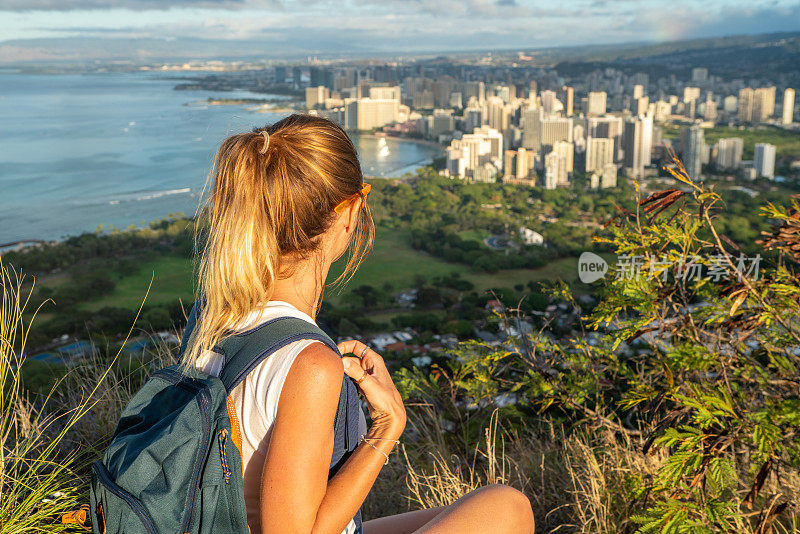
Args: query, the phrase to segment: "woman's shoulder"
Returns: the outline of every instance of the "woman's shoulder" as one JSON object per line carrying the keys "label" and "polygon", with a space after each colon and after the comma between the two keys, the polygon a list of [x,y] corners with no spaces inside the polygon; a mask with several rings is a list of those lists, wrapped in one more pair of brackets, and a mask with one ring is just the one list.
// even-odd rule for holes
{"label": "woman's shoulder", "polygon": [[312,342],[300,351],[289,368],[281,389],[281,399],[294,399],[285,404],[282,400],[280,405],[292,407],[336,404],[339,394],[344,374],[344,367],[341,359],[330,347],[318,342]]}

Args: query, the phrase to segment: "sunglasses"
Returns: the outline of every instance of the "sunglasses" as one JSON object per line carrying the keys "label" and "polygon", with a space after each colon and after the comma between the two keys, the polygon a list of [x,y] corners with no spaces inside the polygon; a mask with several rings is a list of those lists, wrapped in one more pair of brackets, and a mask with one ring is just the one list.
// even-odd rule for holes
{"label": "sunglasses", "polygon": [[367,196],[371,190],[371,184],[367,183],[363,183],[360,191],[352,195],[341,202],[335,206],[334,210],[336,213],[340,213],[344,212],[347,208],[355,199],[360,197],[365,201]]}

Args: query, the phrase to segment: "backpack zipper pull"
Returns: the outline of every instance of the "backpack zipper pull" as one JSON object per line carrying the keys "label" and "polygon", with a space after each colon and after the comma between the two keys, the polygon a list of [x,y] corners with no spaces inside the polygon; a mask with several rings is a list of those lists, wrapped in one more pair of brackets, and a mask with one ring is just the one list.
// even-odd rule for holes
{"label": "backpack zipper pull", "polygon": [[231,472],[229,468],[227,458],[226,445],[228,433],[227,429],[223,428],[220,432],[218,436],[220,455],[224,479],[226,484],[230,484]]}

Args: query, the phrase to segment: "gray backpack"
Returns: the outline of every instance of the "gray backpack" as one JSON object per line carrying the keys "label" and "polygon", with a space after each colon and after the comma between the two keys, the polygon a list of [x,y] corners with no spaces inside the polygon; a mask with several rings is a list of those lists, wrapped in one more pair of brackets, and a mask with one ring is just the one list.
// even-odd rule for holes
{"label": "gray backpack", "polygon": [[[250,330],[225,337],[216,348],[226,359],[219,378],[197,371],[187,372],[175,365],[158,370],[132,398],[124,411],[111,441],[102,458],[92,465],[90,513],[95,534],[245,534],[249,532],[245,507],[239,429],[229,394],[265,358],[293,341],[311,339],[322,341],[339,354],[336,344],[321,329],[303,319],[281,317],[266,322]],[[334,447],[328,478],[333,476],[357,445],[359,400],[354,381],[344,375],[334,426]],[[197,319],[196,303],[189,316],[180,351],[184,351]],[[354,517],[357,533],[361,533],[361,510]]]}

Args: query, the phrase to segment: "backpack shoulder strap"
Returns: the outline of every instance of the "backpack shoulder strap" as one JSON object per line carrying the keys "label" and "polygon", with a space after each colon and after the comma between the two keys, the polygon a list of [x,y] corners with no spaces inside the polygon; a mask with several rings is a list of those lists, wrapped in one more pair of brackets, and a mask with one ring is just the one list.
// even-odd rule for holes
{"label": "backpack shoulder strap", "polygon": [[[226,337],[218,344],[217,349],[226,359],[220,378],[229,394],[254,369],[271,354],[295,341],[311,339],[323,342],[337,354],[342,357],[335,342],[317,326],[299,318],[291,317],[279,317],[263,323],[253,329]],[[345,429],[348,398],[347,377],[345,376],[342,381],[334,423],[334,436],[344,432],[345,445],[350,446],[350,440]]]}
{"label": "backpack shoulder strap", "polygon": [[225,363],[220,378],[229,393],[240,383],[244,380],[249,373],[265,359],[281,348],[295,341],[312,339],[323,342],[337,354],[341,355],[335,342],[317,326],[302,319],[291,317],[279,317],[265,322],[252,329],[225,337],[218,345],[218,351],[225,356]]}

